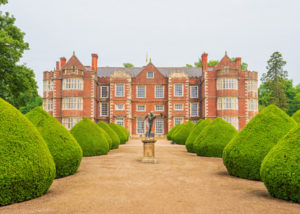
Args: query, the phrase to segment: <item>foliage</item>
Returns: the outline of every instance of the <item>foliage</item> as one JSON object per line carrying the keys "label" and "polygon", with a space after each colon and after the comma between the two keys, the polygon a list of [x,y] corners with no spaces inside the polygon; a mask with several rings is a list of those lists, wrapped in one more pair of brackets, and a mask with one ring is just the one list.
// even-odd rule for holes
{"label": "foliage", "polygon": [[84,119],[80,121],[71,129],[71,133],[75,138],[81,147],[83,152],[83,156],[88,156],[103,155],[108,153],[109,149],[109,145],[105,137],[105,136],[100,129],[97,124],[96,124],[88,118],[84,118]]}
{"label": "foliage", "polygon": [[[248,68],[248,64],[244,62],[242,62],[241,65],[241,69],[242,71],[246,71]],[[230,59],[232,60],[231,61],[235,63],[236,62],[236,58],[234,57]]]}
{"label": "foliage", "polygon": [[40,133],[46,142],[53,158],[56,166],[56,178],[64,177],[72,174],[76,173],[81,161],[82,157],[82,152],[81,148],[75,139],[63,125],[48,113],[40,107],[37,107],[32,110],[26,114],[27,117],[37,129]]}
{"label": "foliage", "polygon": [[125,144],[127,140],[127,136],[124,132],[124,130],[120,128],[117,124],[113,123],[109,123],[110,128],[113,129],[113,130],[118,136],[120,140],[120,144]]}
{"label": "foliage", "polygon": [[216,157],[222,157],[223,150],[225,147],[234,136],[238,133],[237,131],[231,124],[220,118],[216,118],[214,121],[204,128],[198,136],[198,138],[202,140],[200,141],[196,141],[194,145],[193,144],[193,149],[199,156]]}
{"label": "foliage", "polygon": [[186,67],[190,67],[188,68],[194,67],[190,64],[186,64]]}
{"label": "foliage", "polygon": [[300,128],[299,126],[293,129],[283,138],[274,146],[264,159],[262,163],[260,171],[262,180],[267,188],[270,194],[275,197],[282,199],[296,202],[300,203]]}
{"label": "foliage", "polygon": [[212,60],[208,61],[208,64],[206,65],[211,66],[215,66],[220,62],[217,60]]}
{"label": "foliage", "polygon": [[171,138],[172,134],[176,129],[176,127],[177,129],[180,124],[177,124],[168,132],[167,137],[168,140],[173,140]]}
{"label": "foliage", "polygon": [[101,132],[105,137],[109,145],[109,149],[112,149],[112,139],[102,127],[98,126],[100,128]]}
{"label": "foliage", "polygon": [[35,127],[32,124],[26,117],[11,105],[0,98],[0,191],[0,206],[23,201],[38,197],[46,193],[47,192],[55,177],[55,164],[46,143]]}
{"label": "foliage", "polygon": [[209,125],[212,121],[210,119],[206,119],[201,122],[198,121],[195,127],[194,127],[186,141],[186,148],[188,152],[195,153],[194,148],[194,144],[199,143],[201,139],[199,138],[198,137],[205,127]]}
{"label": "foliage", "polygon": [[260,180],[260,172],[259,172],[262,160],[270,150],[277,142],[281,138],[292,128],[296,126],[296,122],[284,112],[274,105],[270,105],[254,117],[250,121],[240,132],[237,136],[230,141],[223,151],[223,161],[230,175],[233,175],[239,177],[256,180]]}
{"label": "foliage", "polygon": [[300,93],[297,93],[289,105],[288,114],[291,115],[299,110],[300,110]]}
{"label": "foliage", "polygon": [[113,129],[106,123],[102,121],[101,120],[98,124],[98,126],[99,126],[106,131],[106,132],[110,137],[112,140],[112,144],[111,149],[117,149],[119,147],[120,141],[119,137]]}
{"label": "foliage", "polygon": [[130,63],[123,63],[123,66],[126,68],[130,68],[134,67],[134,65]]}
{"label": "foliage", "polygon": [[194,63],[195,68],[196,67],[200,67],[199,68],[201,67],[202,69],[202,59],[200,58],[198,58],[198,61]]}
{"label": "foliage", "polygon": [[176,131],[176,132],[173,138],[172,138],[175,143],[178,144],[185,145],[186,140],[188,137],[191,131],[195,125],[193,122],[189,121],[185,123]]}
{"label": "foliage", "polygon": [[130,134],[128,130],[124,127],[118,124],[115,125],[119,126],[120,129],[123,130],[124,135],[125,133],[126,139],[125,144],[127,142],[130,136]]}
{"label": "foliage", "polygon": [[300,123],[300,110],[299,110],[293,114],[292,117],[297,123]]}
{"label": "foliage", "polygon": [[175,129],[173,131],[170,136],[170,138],[174,143],[174,137],[176,133],[181,127],[183,124],[179,123],[180,124],[177,124]]}
{"label": "foliage", "polygon": [[42,106],[43,102],[43,98],[38,95],[34,97],[26,104],[26,105],[20,108],[20,111],[24,114],[25,114],[35,108],[35,107]]}

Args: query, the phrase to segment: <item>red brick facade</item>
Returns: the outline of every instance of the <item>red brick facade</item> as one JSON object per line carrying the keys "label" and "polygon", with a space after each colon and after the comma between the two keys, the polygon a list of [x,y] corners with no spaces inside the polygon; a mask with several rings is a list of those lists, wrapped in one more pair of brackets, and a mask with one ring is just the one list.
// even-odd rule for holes
{"label": "red brick facade", "polygon": [[83,117],[88,117],[97,122],[101,120],[123,124],[133,135],[142,135],[146,129],[146,125],[143,121],[148,112],[152,111],[156,114],[163,113],[164,117],[159,116],[153,128],[157,135],[165,135],[177,122],[196,121],[203,117],[213,119],[217,117],[223,118],[234,125],[239,131],[257,112],[257,72],[241,71],[241,58],[237,58],[234,64],[226,54],[217,66],[207,66],[208,57],[205,52],[202,56],[203,68],[171,67],[155,67],[151,62],[144,67],[137,68],[107,67],[98,67],[98,54],[92,54],[92,66],[84,66],[74,54],[68,61],[63,57],[57,62],[55,71],[44,71],[44,109],[54,116],[68,128],[70,128]]}

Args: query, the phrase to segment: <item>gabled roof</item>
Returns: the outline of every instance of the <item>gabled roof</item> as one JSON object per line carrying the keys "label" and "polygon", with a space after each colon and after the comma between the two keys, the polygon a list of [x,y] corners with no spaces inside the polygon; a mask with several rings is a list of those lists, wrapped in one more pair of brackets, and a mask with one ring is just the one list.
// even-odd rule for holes
{"label": "gabled roof", "polygon": [[85,70],[85,66],[83,66],[83,65],[80,61],[76,56],[74,53],[73,55],[68,61],[62,68],[63,69],[72,69],[73,66],[76,66],[76,68],[81,70]]}
{"label": "gabled roof", "polygon": [[228,66],[229,68],[238,69],[235,63],[233,63],[229,57],[228,57],[226,53],[225,55],[215,68],[217,70],[223,68],[224,66]]}

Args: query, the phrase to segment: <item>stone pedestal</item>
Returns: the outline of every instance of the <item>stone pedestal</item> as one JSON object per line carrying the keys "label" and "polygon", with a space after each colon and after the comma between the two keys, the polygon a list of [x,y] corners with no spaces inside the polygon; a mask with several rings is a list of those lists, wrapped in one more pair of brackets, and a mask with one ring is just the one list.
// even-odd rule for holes
{"label": "stone pedestal", "polygon": [[142,140],[142,141],[144,145],[143,146],[144,152],[144,156],[142,160],[142,162],[147,163],[157,163],[157,159],[155,157],[155,144],[156,140],[152,139],[144,139],[146,140]]}

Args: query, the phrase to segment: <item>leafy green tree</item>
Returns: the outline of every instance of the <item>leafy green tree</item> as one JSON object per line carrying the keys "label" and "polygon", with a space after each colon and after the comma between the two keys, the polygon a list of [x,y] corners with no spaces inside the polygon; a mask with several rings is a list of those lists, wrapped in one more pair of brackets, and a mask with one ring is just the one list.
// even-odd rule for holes
{"label": "leafy green tree", "polygon": [[[248,64],[244,62],[242,62],[241,65],[241,70],[243,71],[247,70],[248,66]],[[234,56],[232,59],[231,57],[231,61],[235,63],[236,59]]]}
{"label": "leafy green tree", "polygon": [[[32,97],[37,95],[37,84],[35,80],[35,76],[33,70],[29,69],[24,65],[19,65],[17,64],[21,58],[25,50],[29,50],[29,45],[24,40],[24,34],[15,24],[15,18],[8,13],[4,13],[0,11],[0,78],[0,97],[9,102],[18,108],[22,106],[25,106],[27,102],[31,100]],[[0,6],[7,3],[7,0],[0,0]]]}
{"label": "leafy green tree", "polygon": [[208,66],[215,66],[220,62],[217,60],[211,60],[208,62]]}
{"label": "leafy green tree", "polygon": [[300,110],[300,93],[297,93],[289,105],[288,113],[289,115],[293,115],[296,111]]}
{"label": "leafy green tree", "polygon": [[20,108],[20,111],[24,114],[25,114],[33,109],[38,106],[42,106],[43,101],[42,96],[41,98],[38,94],[37,96],[33,97],[26,105]]}
{"label": "leafy green tree", "polygon": [[186,64],[186,67],[194,67],[190,64]]}
{"label": "leafy green tree", "polygon": [[123,63],[123,66],[126,68],[130,68],[134,67],[134,65],[130,63]]}
{"label": "leafy green tree", "polygon": [[197,62],[194,63],[194,66],[197,67],[202,67],[202,59],[199,58]]}

